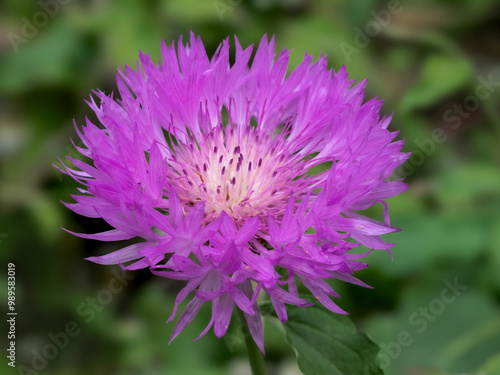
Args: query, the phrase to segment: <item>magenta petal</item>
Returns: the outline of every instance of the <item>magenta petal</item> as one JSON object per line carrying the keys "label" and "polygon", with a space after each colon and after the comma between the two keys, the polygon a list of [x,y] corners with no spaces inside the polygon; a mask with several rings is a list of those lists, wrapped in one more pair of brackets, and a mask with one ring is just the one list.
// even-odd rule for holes
{"label": "magenta petal", "polygon": [[211,318],[209,322],[206,327],[194,341],[196,341],[203,337],[211,328],[214,324],[218,307],[219,302],[218,300],[214,300],[213,302],[212,300],[212,313]]}
{"label": "magenta petal", "polygon": [[180,333],[194,318],[202,306],[204,302],[200,301],[197,297],[194,297],[188,304],[183,312],[176,325],[169,341],[169,345]]}
{"label": "magenta petal", "polygon": [[224,237],[229,239],[230,238],[235,238],[237,231],[236,232],[236,227],[233,220],[224,212],[223,212],[220,217],[220,229],[223,236]]}
{"label": "magenta petal", "polygon": [[236,271],[242,267],[242,255],[238,248],[237,248],[234,243],[230,243],[223,255],[220,266],[218,268],[219,271],[226,274],[230,274]]}
{"label": "magenta petal", "polygon": [[[245,318],[250,332],[255,342],[261,351],[265,353],[264,347],[263,330],[260,312],[260,310],[258,305],[256,301],[253,306],[253,314],[244,313]],[[252,287],[248,280],[242,284],[242,288],[243,292],[248,296],[246,297],[251,297],[253,292]]]}
{"label": "magenta petal", "polygon": [[144,268],[150,267],[151,263],[148,259],[144,258],[141,259],[127,266],[125,266],[121,264],[120,265],[121,268],[127,270],[136,270]]}
{"label": "magenta petal", "polygon": [[[167,321],[167,323],[174,319],[177,311],[178,306],[193,290],[199,286],[204,276],[200,276],[200,277],[193,279],[190,281],[188,283],[178,294],[175,301],[174,309],[171,315]],[[196,300],[200,301],[201,303],[203,302],[198,299]]]}
{"label": "magenta petal", "polygon": [[196,205],[192,210],[190,210],[185,220],[186,228],[187,230],[192,229],[199,228],[201,223],[204,216],[204,214],[205,202],[201,202]]}
{"label": "magenta petal", "polygon": [[229,294],[224,294],[221,298],[217,307],[217,310],[215,315],[214,330],[215,335],[220,338],[225,334],[228,328],[230,321],[234,305],[234,302],[232,298]]}
{"label": "magenta petal", "polygon": [[126,262],[137,259],[143,257],[139,253],[140,250],[149,245],[146,241],[142,243],[134,244],[121,249],[116,251],[102,256],[84,258],[87,260],[91,261],[95,263],[107,265],[113,264],[117,264]]}
{"label": "magenta petal", "polygon": [[260,221],[258,217],[253,217],[245,223],[241,229],[238,233],[238,237],[236,242],[239,244],[246,244],[250,239],[254,237],[260,225]]}
{"label": "magenta petal", "polygon": [[99,233],[93,234],[88,234],[76,233],[68,230],[64,228],[61,228],[69,233],[82,238],[97,240],[104,241],[113,241],[128,240],[137,236],[134,234],[127,233],[117,229]]}
{"label": "magenta petal", "polygon": [[232,299],[237,305],[241,310],[248,314],[254,314],[254,310],[251,302],[249,298],[240,289],[236,288],[235,288],[231,290],[230,295]]}
{"label": "magenta petal", "polygon": [[324,290],[324,289],[317,285],[317,281],[315,282],[311,279],[304,277],[299,277],[303,283],[311,292],[316,299],[324,306],[331,311],[336,313],[343,314],[349,314],[343,310],[334,303],[332,301],[329,296]]}
{"label": "magenta petal", "polygon": [[331,273],[334,278],[353,284],[364,287],[369,288],[374,288],[349,274],[336,271],[332,271]]}

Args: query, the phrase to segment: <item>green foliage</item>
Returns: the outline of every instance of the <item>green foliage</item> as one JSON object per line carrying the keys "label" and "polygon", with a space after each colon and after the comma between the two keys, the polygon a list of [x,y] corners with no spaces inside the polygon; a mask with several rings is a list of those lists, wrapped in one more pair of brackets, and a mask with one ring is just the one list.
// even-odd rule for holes
{"label": "green foliage", "polygon": [[499,373],[500,373],[500,353],[499,353],[489,359],[484,366],[483,365],[479,371],[480,375],[495,375]]}
{"label": "green foliage", "polygon": [[426,58],[422,64],[420,76],[412,87],[405,94],[401,102],[400,108],[403,114],[419,109],[428,107],[433,105],[440,100],[462,88],[468,83],[471,77],[471,67],[468,61],[460,57],[434,54]]}
{"label": "green foliage", "polygon": [[[291,306],[287,309],[288,313],[288,321],[283,324],[288,344],[294,348],[296,353],[300,370],[306,375],[379,375],[383,373],[378,364],[377,355],[379,348],[364,333],[358,333],[354,324],[347,316],[334,313],[317,304],[306,308]],[[263,311],[276,317],[272,305],[268,303],[262,305]],[[313,296],[302,296],[305,298]]]}

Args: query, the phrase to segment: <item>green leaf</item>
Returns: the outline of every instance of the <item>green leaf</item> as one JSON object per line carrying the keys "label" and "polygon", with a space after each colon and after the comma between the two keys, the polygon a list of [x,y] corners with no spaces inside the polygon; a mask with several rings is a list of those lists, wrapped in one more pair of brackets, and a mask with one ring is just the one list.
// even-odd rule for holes
{"label": "green leaf", "polygon": [[31,90],[38,85],[53,85],[68,84],[75,77],[80,61],[84,59],[83,39],[76,31],[55,20],[41,34],[26,44],[20,44],[18,53],[10,52],[0,59],[0,92],[9,94],[20,93]]}
{"label": "green leaf", "polygon": [[478,203],[486,201],[485,205],[490,206],[494,197],[500,189],[500,175],[498,172],[498,166],[491,164],[475,162],[465,162],[458,166],[436,177],[434,182],[436,187],[437,199],[451,209],[457,207],[462,209],[466,206],[470,206],[477,207]]}
{"label": "green leaf", "polygon": [[409,113],[416,109],[426,108],[433,105],[440,100],[465,86],[471,78],[472,70],[468,61],[464,59],[458,59],[454,56],[440,55],[435,54],[428,57],[424,63],[420,78],[416,83],[407,93],[402,100],[400,106],[400,111],[404,113]]}
{"label": "green leaf", "polygon": [[[414,274],[440,260],[445,259],[457,261],[471,262],[487,242],[487,228],[483,220],[475,216],[465,217],[457,215],[453,216],[440,213],[436,214],[415,212],[410,211],[406,213],[395,213],[391,218],[391,224],[398,228],[405,228],[402,232],[388,234],[383,237],[388,243],[395,243],[393,250],[394,261],[391,263],[389,254],[375,251],[365,257],[364,261],[384,274],[393,277],[403,277],[407,275]],[[422,233],[425,233],[425,239],[422,239]]]}
{"label": "green leaf", "polygon": [[[364,334],[358,332],[353,322],[347,316],[333,313],[321,306],[314,305],[304,308],[293,306],[287,307],[288,321],[283,324],[288,344],[293,347],[297,354],[299,368],[306,375],[379,375],[384,373],[379,366],[377,356],[380,348]],[[273,307],[270,303],[264,303],[261,307],[264,312],[276,317]]]}
{"label": "green leaf", "polygon": [[484,375],[495,375],[500,373],[500,352],[489,359],[484,366],[482,366],[479,372],[479,374]]}
{"label": "green leaf", "polygon": [[[471,274],[471,270],[458,263],[453,267],[448,263],[445,269],[442,265],[433,267],[426,267],[425,276],[414,277],[410,284],[406,284],[398,304],[393,311],[371,314],[364,322],[365,329],[381,347],[380,361],[386,375],[399,375],[407,373],[408,367],[419,368],[430,368],[450,374],[464,374],[485,375],[474,371],[492,355],[499,352],[500,344],[498,337],[498,310],[494,299],[481,291]],[[454,284],[455,276],[459,285],[464,285],[468,288],[453,299],[445,279]],[[407,332],[409,338],[403,343],[400,339],[401,332]],[[445,298],[451,297],[447,302],[442,299],[443,289]]]}

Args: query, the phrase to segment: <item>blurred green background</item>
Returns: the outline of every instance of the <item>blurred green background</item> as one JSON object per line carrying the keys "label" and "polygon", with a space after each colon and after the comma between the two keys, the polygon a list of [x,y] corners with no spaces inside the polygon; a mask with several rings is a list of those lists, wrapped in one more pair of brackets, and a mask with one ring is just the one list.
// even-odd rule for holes
{"label": "blurred green background", "polygon": [[[119,268],[95,265],[82,258],[107,253],[117,245],[81,240],[61,230],[61,226],[79,232],[93,233],[102,229],[101,221],[79,217],[60,204],[76,192],[76,184],[51,166],[60,158],[76,155],[69,139],[74,136],[73,119],[81,126],[86,116],[94,117],[84,102],[93,88],[116,92],[115,77],[117,67],[134,66],[140,50],[159,60],[161,38],[168,44],[192,30],[201,36],[210,55],[224,37],[237,35],[243,46],[258,42],[264,33],[275,34],[278,49],[292,48],[291,69],[301,61],[304,53],[328,55],[329,66],[336,69],[345,64],[352,79],[360,80],[369,77],[366,96],[384,99],[383,113],[395,113],[390,129],[399,130],[413,156],[393,178],[407,177],[409,191],[390,201],[391,223],[404,231],[384,237],[393,247],[394,262],[386,252],[373,252],[369,257],[370,267],[356,274],[376,289],[334,284],[343,299],[336,301],[382,348],[380,362],[388,375],[500,374],[500,2],[495,0],[383,1],[230,0],[184,1],[80,0],[41,1],[2,0],[0,6],[0,255],[4,269],[0,274],[2,285],[6,284],[7,262],[15,262],[17,275],[17,363],[42,374],[248,374],[243,344],[234,318],[226,339],[217,339],[212,332],[192,343],[209,319],[208,306],[170,346],[166,346],[174,324],[164,325],[181,284],[150,276],[148,271],[129,273],[121,291],[112,294],[109,282],[120,275]],[[271,374],[298,374],[293,351],[286,346],[280,329],[265,321],[267,358]],[[64,339],[67,322],[74,322],[74,337]],[[6,307],[7,291],[1,286],[2,305]],[[5,357],[0,365],[2,374],[9,372]],[[53,346],[50,337],[59,337],[60,348]],[[369,213],[380,218],[380,206]],[[449,289],[455,283],[468,288]],[[52,358],[44,362],[36,353]]]}

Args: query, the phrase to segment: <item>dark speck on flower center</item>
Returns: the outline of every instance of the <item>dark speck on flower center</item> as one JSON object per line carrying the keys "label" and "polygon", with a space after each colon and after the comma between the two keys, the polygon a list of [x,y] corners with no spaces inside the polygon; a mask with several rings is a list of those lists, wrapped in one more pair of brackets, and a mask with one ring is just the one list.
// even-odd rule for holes
{"label": "dark speck on flower center", "polygon": [[296,177],[305,173],[303,160],[297,155],[290,151],[284,135],[265,135],[257,129],[249,127],[244,130],[229,129],[229,125],[227,128],[217,127],[201,141],[173,149],[176,157],[168,160],[169,166],[167,182],[174,184],[181,200],[186,208],[205,200],[205,223],[216,219],[223,210],[235,220],[239,220],[258,215],[274,215],[282,213],[291,195],[297,196],[306,186],[310,186],[311,180]]}

